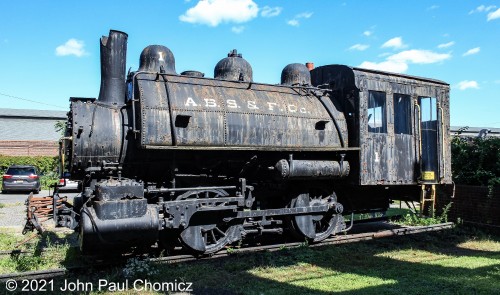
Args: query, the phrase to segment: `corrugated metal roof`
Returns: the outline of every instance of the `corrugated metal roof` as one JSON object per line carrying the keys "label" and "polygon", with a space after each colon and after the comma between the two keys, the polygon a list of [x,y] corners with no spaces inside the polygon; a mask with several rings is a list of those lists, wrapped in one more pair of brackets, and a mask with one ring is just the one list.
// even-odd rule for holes
{"label": "corrugated metal roof", "polygon": [[0,108],[0,117],[16,117],[37,118],[58,119],[62,119],[62,120],[66,119],[66,115],[67,111],[44,110],[21,109],[16,109]]}
{"label": "corrugated metal roof", "polygon": [[500,128],[486,127],[478,127],[458,126],[451,126],[450,129],[450,134],[453,135],[460,133],[459,135],[463,137],[479,137],[477,136],[486,137],[484,136],[491,137],[500,137]]}

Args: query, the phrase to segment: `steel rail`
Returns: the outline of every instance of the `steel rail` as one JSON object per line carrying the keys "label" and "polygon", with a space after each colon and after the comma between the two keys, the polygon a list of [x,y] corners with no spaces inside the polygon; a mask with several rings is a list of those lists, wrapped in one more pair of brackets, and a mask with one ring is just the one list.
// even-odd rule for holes
{"label": "steel rail", "polygon": [[[451,222],[427,226],[406,227],[380,231],[356,234],[342,235],[334,236],[317,243],[306,245],[309,247],[318,247],[337,244],[343,244],[370,240],[394,236],[398,236],[443,230],[446,229],[450,229],[455,225]],[[239,249],[223,250],[208,256],[193,257],[192,255],[181,255],[156,258],[150,258],[149,261],[156,263],[176,263],[200,260],[205,260],[226,257],[231,255],[265,251],[263,250],[272,252],[280,250],[284,248],[296,248],[304,246],[304,242],[292,242],[290,243],[274,244],[261,246],[247,247]]]}

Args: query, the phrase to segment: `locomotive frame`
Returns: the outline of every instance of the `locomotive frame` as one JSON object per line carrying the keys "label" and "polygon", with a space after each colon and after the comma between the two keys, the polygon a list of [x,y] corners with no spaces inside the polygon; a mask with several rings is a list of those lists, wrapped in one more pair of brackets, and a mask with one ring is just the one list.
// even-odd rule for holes
{"label": "locomotive frame", "polygon": [[315,243],[331,235],[348,230],[343,216],[347,214],[386,211],[392,200],[424,201],[434,198],[437,187],[451,184],[449,133],[449,84],[437,80],[336,65],[321,66],[310,71],[302,64],[291,64],[284,68],[280,86],[253,82],[251,66],[235,50],[217,64],[213,78],[206,78],[196,70],[176,74],[173,54],[165,46],[147,46],[141,54],[139,70],[125,75],[125,65],[127,34],[113,30],[101,39],[101,86],[99,98],[72,98],[65,137],[61,141],[62,170],[70,171],[71,178],[82,182],[81,196],[75,197],[74,204],[53,209],[56,225],[69,227],[79,231],[81,249],[86,252],[146,246],[157,243],[168,249],[180,245],[199,254],[213,253],[248,236],[269,233],[289,234]]}

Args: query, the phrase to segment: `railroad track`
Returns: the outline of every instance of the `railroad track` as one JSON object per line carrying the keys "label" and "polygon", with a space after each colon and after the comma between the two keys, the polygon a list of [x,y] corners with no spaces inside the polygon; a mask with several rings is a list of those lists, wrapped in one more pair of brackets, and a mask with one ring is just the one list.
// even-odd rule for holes
{"label": "railroad track", "polygon": [[[390,216],[385,216],[366,219],[354,220],[353,224],[371,223],[381,221],[393,221],[398,220],[402,218],[402,215],[392,215]],[[30,250],[15,249],[11,250],[4,250],[0,251],[0,256],[11,256],[23,254],[30,254],[35,253],[35,250]],[[53,251],[53,250],[43,248],[43,249],[37,251],[42,252]],[[72,246],[69,248],[78,248],[78,246]]]}
{"label": "railroad track", "polygon": [[[363,233],[340,235],[334,236],[318,243],[307,245],[310,247],[318,247],[330,245],[350,243],[394,236],[408,235],[426,232],[438,231],[451,228],[455,225],[451,222],[427,226],[403,227]],[[286,243],[239,248],[220,251],[212,255],[197,257],[190,255],[176,255],[164,257],[152,258],[147,258],[150,262],[158,264],[169,264],[221,258],[239,254],[243,254],[264,251],[277,251],[286,248],[295,248],[304,246],[304,242],[293,242]],[[6,274],[0,274],[0,282],[13,279],[17,280],[25,278],[34,279],[43,279],[63,276],[71,272],[85,269],[89,266],[73,267],[55,269]],[[93,266],[111,266],[110,262],[103,264],[97,264]]]}

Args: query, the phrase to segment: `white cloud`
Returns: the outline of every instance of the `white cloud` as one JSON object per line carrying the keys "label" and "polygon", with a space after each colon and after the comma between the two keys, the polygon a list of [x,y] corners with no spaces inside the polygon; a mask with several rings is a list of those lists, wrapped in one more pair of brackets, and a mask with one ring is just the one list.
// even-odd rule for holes
{"label": "white cloud", "polygon": [[500,9],[499,7],[496,11],[492,12],[490,12],[487,16],[487,21],[489,21],[500,18]]}
{"label": "white cloud", "polygon": [[480,51],[480,47],[475,47],[477,48],[473,48],[464,53],[463,56],[473,55],[479,53]]}
{"label": "white cloud", "polygon": [[364,68],[376,70],[392,72],[403,73],[408,69],[408,65],[405,63],[391,61],[387,60],[379,63],[370,62],[366,61],[359,65],[359,67]]}
{"label": "white cloud", "polygon": [[402,38],[403,37],[395,37],[385,42],[382,46],[382,48],[386,48],[401,49],[407,47],[407,45],[403,43]]}
{"label": "white cloud", "polygon": [[61,45],[56,48],[56,55],[58,56],[62,56],[73,55],[78,57],[82,57],[88,53],[84,50],[84,43],[83,41],[72,38],[65,43],[65,44]]}
{"label": "white cloud", "polygon": [[352,46],[348,49],[350,50],[354,50],[363,51],[369,48],[369,45],[363,44],[356,44]]}
{"label": "white cloud", "polygon": [[479,89],[478,83],[475,81],[463,80],[465,81],[462,81],[457,84],[457,88],[461,90],[465,90],[470,88],[475,89]]}
{"label": "white cloud", "polygon": [[300,19],[306,19],[310,18],[313,14],[312,12],[304,12],[299,14],[298,14],[291,20],[287,21],[287,24],[291,26],[296,26],[297,28],[300,24],[299,18]]}
{"label": "white cloud", "polygon": [[261,16],[264,17],[271,18],[269,17],[274,17],[279,15],[283,9],[282,7],[276,7],[264,6],[261,11]]}
{"label": "white cloud", "polygon": [[388,52],[384,52],[386,53],[382,53],[377,56],[379,57],[386,57],[392,55],[392,53]]}
{"label": "white cloud", "polygon": [[245,26],[233,26],[231,29],[231,31],[237,34],[238,34],[242,33],[245,29]]}
{"label": "white cloud", "polygon": [[378,70],[403,73],[407,71],[408,68],[408,64],[426,64],[437,63],[445,60],[451,58],[451,54],[443,54],[437,53],[427,50],[417,50],[408,50],[393,54],[387,57],[385,61],[378,63],[370,62],[366,61],[361,64],[360,67]]}
{"label": "white cloud", "polygon": [[433,5],[429,7],[428,6],[427,10],[434,10],[439,8],[439,6],[437,5]]}
{"label": "white cloud", "polygon": [[251,0],[203,0],[198,2],[195,6],[187,10],[184,14],[178,17],[181,21],[196,24],[202,24],[214,27],[218,26],[221,23],[243,23],[249,21],[254,18],[257,17],[259,9],[256,3]]}
{"label": "white cloud", "polygon": [[301,13],[295,16],[297,17],[294,18],[306,18],[306,19],[311,17],[314,14],[311,12],[305,12]]}
{"label": "white cloud", "polygon": [[374,33],[371,31],[367,30],[363,32],[363,35],[368,37],[372,35]]}
{"label": "white cloud", "polygon": [[496,8],[497,7],[493,5],[489,6],[481,5],[479,6],[473,10],[472,10],[468,13],[471,14],[478,12],[487,12],[491,10]]}
{"label": "white cloud", "polygon": [[441,49],[447,48],[452,46],[456,43],[453,41],[450,42],[441,44],[440,43],[437,47]]}
{"label": "white cloud", "polygon": [[440,62],[444,60],[448,59],[452,56],[450,54],[438,53],[433,52],[428,50],[419,50],[413,49],[411,50],[406,50],[390,56],[386,59],[392,61],[399,62],[419,64],[427,64]]}
{"label": "white cloud", "polygon": [[495,80],[494,83],[496,84],[500,84],[500,80]]}

